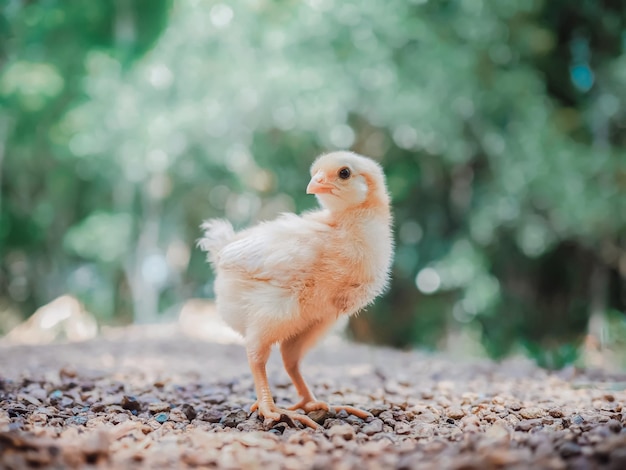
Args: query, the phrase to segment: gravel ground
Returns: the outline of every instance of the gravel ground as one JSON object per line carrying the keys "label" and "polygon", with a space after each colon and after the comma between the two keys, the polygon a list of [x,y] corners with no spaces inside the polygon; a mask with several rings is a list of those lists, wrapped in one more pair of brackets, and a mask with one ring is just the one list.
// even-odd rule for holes
{"label": "gravel ground", "polygon": [[[192,339],[170,327],[150,328],[133,327],[113,332],[88,342],[39,346],[0,345],[0,467],[10,469],[33,468],[111,468],[328,469],[411,469],[574,468],[625,469],[626,457],[626,374],[570,369],[550,374],[521,359],[497,363],[484,360],[469,360],[349,344],[332,337],[317,347],[305,360],[304,373],[318,397],[335,404],[350,404],[369,410],[374,416],[365,420],[343,414],[309,414],[323,426],[316,431],[281,421],[268,428],[249,408],[255,397],[243,347],[235,344],[218,344]],[[278,405],[296,402],[295,392],[280,364],[278,354],[274,354],[267,368]]]}

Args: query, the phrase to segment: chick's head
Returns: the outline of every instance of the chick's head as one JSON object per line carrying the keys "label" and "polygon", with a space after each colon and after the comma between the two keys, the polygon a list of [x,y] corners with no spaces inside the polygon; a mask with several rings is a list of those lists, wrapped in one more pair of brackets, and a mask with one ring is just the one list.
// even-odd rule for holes
{"label": "chick's head", "polygon": [[323,155],[317,158],[311,167],[311,180],[307,187],[307,193],[315,195],[322,206],[332,211],[339,211],[359,207],[387,207],[389,202],[385,184],[384,173],[379,164],[370,159],[351,152],[341,151]]}

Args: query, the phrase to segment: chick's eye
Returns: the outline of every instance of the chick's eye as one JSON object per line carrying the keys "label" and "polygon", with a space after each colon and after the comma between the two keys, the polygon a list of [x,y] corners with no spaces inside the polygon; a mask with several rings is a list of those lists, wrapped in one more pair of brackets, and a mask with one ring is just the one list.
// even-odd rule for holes
{"label": "chick's eye", "polygon": [[351,175],[351,172],[349,168],[345,167],[341,169],[340,169],[338,173],[339,178],[343,179],[344,180],[348,179]]}

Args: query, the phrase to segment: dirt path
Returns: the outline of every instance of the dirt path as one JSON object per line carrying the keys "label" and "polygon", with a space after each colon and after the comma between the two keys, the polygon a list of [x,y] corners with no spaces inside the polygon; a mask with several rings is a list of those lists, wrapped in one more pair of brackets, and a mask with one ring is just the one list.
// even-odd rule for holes
{"label": "dirt path", "polygon": [[[240,345],[208,343],[192,339],[168,328],[144,329],[134,327],[85,343],[28,347],[0,345],[0,468],[131,468],[310,469],[390,469],[591,468],[626,469],[626,377],[599,371],[547,373],[520,359],[501,363],[455,360],[437,355],[401,352],[346,343],[330,338],[309,355],[303,368],[318,397],[336,404],[352,404],[369,410],[375,416],[364,421],[343,415],[314,416],[324,427],[318,431],[294,428],[283,422],[266,429],[256,414],[247,412],[255,396],[243,349]],[[269,363],[270,379],[278,404],[293,403],[296,397],[276,354]]]}

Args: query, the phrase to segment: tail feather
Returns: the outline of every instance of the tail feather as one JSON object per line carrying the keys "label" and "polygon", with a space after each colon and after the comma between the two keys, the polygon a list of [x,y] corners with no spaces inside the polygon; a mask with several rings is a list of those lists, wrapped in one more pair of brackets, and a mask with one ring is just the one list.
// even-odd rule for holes
{"label": "tail feather", "polygon": [[218,255],[222,248],[232,241],[235,235],[235,232],[230,222],[223,219],[211,219],[202,223],[200,227],[204,231],[204,236],[198,240],[197,245],[198,247],[207,253],[207,259],[213,266],[215,268],[218,261]]}

